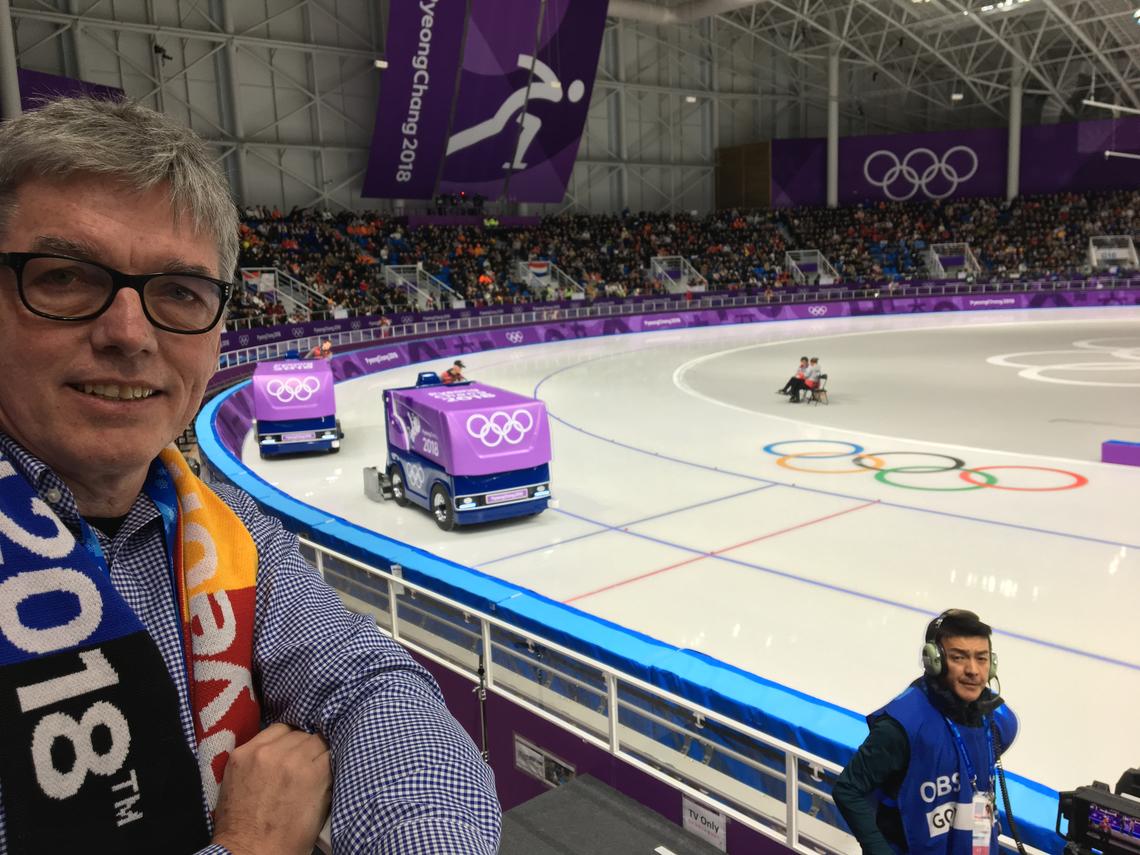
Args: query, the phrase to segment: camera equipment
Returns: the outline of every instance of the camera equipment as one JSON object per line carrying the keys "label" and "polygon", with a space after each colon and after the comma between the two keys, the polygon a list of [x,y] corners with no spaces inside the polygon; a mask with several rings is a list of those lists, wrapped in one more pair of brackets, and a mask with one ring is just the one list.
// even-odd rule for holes
{"label": "camera equipment", "polygon": [[1060,794],[1056,830],[1059,835],[1062,816],[1068,821],[1066,855],[1085,855],[1097,851],[1105,855],[1140,855],[1140,768],[1126,770],[1116,785],[1115,793],[1111,792],[1106,784],[1099,782]]}

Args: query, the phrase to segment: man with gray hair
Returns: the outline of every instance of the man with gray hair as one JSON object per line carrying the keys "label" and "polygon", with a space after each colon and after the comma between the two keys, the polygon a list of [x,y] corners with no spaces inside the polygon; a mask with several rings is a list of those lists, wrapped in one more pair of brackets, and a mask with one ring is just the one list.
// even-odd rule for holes
{"label": "man with gray hair", "polygon": [[217,364],[223,319],[238,254],[237,215],[224,180],[204,142],[155,112],[125,103],[66,98],[0,125],[0,341],[0,546],[0,855],[81,851],[309,854],[330,808],[334,852],[493,853],[501,821],[491,771],[447,708],[433,678],[369,619],[349,612],[300,555],[296,538],[240,491],[199,482],[170,444],[193,418]]}

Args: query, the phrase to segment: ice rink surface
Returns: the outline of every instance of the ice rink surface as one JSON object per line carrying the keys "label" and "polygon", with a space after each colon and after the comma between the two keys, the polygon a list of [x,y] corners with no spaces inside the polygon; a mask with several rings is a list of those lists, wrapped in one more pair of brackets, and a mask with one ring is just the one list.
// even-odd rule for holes
{"label": "ice rink surface", "polygon": [[[262,477],[298,498],[354,522],[680,647],[691,648],[813,696],[865,713],[885,703],[917,674],[925,623],[946,607],[971,608],[993,625],[1004,694],[1023,722],[1006,767],[1060,790],[1117,777],[1140,759],[1140,469],[1098,463],[1102,440],[1140,441],[1140,311],[1069,309],[794,321],[586,339],[463,356],[468,377],[545,400],[552,419],[552,489],[557,505],[538,517],[443,533],[424,510],[370,502],[363,494],[362,468],[385,462],[381,390],[414,382],[418,369],[445,369],[447,362],[378,373],[337,386],[337,404],[345,436],[339,455],[261,461],[248,438],[243,460]],[[776,393],[802,355],[819,356],[830,381],[830,405],[791,405]]]}

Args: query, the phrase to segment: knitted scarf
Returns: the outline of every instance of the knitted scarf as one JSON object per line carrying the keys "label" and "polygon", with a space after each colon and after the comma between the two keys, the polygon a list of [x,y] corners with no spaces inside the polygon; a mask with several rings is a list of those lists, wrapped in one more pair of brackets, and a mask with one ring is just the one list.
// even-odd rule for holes
{"label": "knitted scarf", "polygon": [[96,535],[84,524],[82,541],[77,540],[8,460],[0,458],[0,785],[8,850],[13,855],[86,851],[190,853],[207,844],[209,836],[201,795],[213,810],[229,752],[258,732],[260,715],[251,675],[253,625],[258,558],[254,542],[236,515],[191,472],[176,449],[166,449],[151,467],[145,490],[163,515],[172,594],[177,599],[197,745],[197,759],[182,735],[177,689],[151,636],[112,583]]}

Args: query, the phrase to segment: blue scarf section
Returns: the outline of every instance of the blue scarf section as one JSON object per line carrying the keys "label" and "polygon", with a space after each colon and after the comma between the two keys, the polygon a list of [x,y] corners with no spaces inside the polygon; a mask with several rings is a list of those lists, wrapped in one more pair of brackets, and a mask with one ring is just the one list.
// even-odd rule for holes
{"label": "blue scarf section", "polygon": [[[85,525],[78,541],[9,461],[0,456],[0,723],[0,778],[8,851],[14,855],[94,851],[122,853],[193,852],[209,843],[198,764],[181,731],[178,694],[154,641],[113,585],[96,535]],[[166,470],[157,460],[147,481],[147,493],[162,511],[170,556],[178,502]]]}

